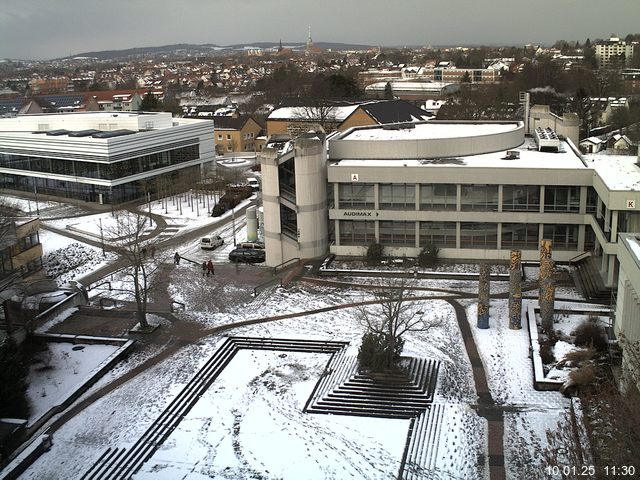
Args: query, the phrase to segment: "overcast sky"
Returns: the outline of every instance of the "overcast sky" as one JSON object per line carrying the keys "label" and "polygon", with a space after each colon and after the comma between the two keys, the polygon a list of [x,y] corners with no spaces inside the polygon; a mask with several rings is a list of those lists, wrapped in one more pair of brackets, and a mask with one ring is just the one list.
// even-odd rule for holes
{"label": "overcast sky", "polygon": [[259,41],[305,42],[309,25],[314,40],[389,46],[415,45],[522,44],[551,44],[557,39],[576,40],[607,38],[613,33],[623,36],[629,33],[640,33],[640,0],[313,0],[0,0],[0,58],[47,59],[77,54],[82,52],[183,43],[212,43],[222,45]]}

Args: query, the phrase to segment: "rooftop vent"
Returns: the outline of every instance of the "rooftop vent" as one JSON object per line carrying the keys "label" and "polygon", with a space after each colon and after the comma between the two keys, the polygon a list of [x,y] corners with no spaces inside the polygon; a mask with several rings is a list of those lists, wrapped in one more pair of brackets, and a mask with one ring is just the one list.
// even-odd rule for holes
{"label": "rooftop vent", "polygon": [[540,151],[544,149],[546,150],[559,151],[560,147],[560,141],[555,131],[550,128],[537,127],[535,130],[535,138],[538,149]]}
{"label": "rooftop vent", "polygon": [[520,158],[520,152],[516,150],[507,150],[506,152],[506,156],[502,158],[504,159],[507,160],[515,160]]}
{"label": "rooftop vent", "polygon": [[415,124],[411,122],[404,122],[406,123],[401,123],[383,124],[382,126],[383,130],[394,130],[409,129],[413,129],[415,128]]}

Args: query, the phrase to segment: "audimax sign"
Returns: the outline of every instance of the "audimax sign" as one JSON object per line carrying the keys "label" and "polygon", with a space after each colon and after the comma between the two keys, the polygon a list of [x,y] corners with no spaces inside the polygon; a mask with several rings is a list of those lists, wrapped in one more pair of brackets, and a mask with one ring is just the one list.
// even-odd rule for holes
{"label": "audimax sign", "polygon": [[376,217],[380,214],[377,213],[379,212],[367,211],[348,210],[343,212],[343,216],[346,217]]}

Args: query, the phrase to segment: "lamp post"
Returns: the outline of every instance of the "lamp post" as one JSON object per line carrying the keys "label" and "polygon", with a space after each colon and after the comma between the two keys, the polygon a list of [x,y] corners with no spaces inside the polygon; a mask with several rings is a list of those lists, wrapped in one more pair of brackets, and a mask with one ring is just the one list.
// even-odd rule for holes
{"label": "lamp post", "polygon": [[34,180],[34,190],[36,206],[36,210],[38,215],[39,215],[39,204],[38,199],[37,184],[37,180],[38,179]]}
{"label": "lamp post", "polygon": [[236,246],[236,238],[235,219],[235,208],[236,207],[232,206],[232,226],[233,234],[234,246]]}
{"label": "lamp post", "polygon": [[102,219],[101,217],[99,220],[100,226],[100,231],[101,243],[103,258],[106,254],[105,253],[105,248],[103,232]]}

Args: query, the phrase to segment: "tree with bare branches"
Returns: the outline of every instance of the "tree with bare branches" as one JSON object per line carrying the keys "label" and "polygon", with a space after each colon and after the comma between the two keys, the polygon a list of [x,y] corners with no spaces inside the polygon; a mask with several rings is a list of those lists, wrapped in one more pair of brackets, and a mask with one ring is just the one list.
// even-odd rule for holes
{"label": "tree with bare branches", "polygon": [[427,332],[443,323],[441,319],[430,317],[420,309],[410,292],[410,287],[405,279],[389,278],[374,295],[376,303],[371,305],[361,306],[359,310],[359,319],[365,330],[358,357],[361,368],[376,371],[392,370],[397,366],[404,344],[403,336],[410,332]]}
{"label": "tree with bare branches", "polygon": [[149,226],[149,218],[141,214],[126,211],[116,214],[116,226],[105,229],[110,243],[114,249],[127,264],[125,275],[132,283],[130,293],[136,304],[136,317],[141,328],[150,328],[147,319],[147,308],[152,277],[161,264],[157,257],[152,258],[150,251],[150,246],[146,240],[145,231]]}

